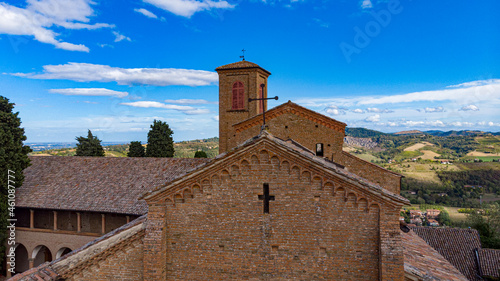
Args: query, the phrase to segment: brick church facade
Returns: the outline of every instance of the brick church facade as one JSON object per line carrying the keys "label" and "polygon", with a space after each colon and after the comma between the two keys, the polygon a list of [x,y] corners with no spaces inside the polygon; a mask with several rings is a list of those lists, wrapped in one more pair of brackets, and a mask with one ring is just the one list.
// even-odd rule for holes
{"label": "brick church facade", "polygon": [[[460,272],[410,230],[402,231],[399,220],[400,208],[410,203],[399,194],[401,175],[386,170],[342,151],[345,124],[290,102],[269,110],[263,105],[248,98],[267,98],[267,82],[270,72],[251,62],[243,61],[216,68],[219,75],[219,117],[220,155],[210,161],[196,164],[191,170],[183,171],[163,182],[146,188],[136,201],[148,205],[144,215],[53,261],[42,264],[12,278],[13,280],[108,280],[467,280]],[[403,243],[416,244],[420,247],[405,247]],[[263,117],[265,111],[267,127],[262,127]],[[408,257],[419,257],[417,263]]]}

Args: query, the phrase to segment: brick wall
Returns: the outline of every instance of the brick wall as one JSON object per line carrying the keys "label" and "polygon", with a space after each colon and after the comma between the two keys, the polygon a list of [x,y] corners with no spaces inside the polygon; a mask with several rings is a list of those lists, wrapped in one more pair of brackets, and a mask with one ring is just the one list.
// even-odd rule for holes
{"label": "brick wall", "polygon": [[[324,126],[306,118],[291,113],[287,113],[271,119],[267,119],[267,123],[269,127],[269,132],[275,136],[284,140],[290,139],[290,138],[314,152],[316,151],[316,143],[323,143],[324,151],[324,157],[331,159],[336,157],[335,155],[342,151],[342,149],[344,134]],[[255,136],[259,135],[262,126],[254,126],[236,134],[236,137],[229,138],[228,143],[230,147],[235,147],[239,144]]]}
{"label": "brick wall", "polygon": [[[270,133],[277,137],[285,140],[290,138],[316,153],[316,144],[322,143],[324,150],[324,157],[347,167],[349,171],[361,176],[372,182],[380,185],[390,191],[399,194],[400,192],[400,180],[401,176],[386,170],[376,165],[358,158],[342,150],[344,138],[344,134],[301,116],[291,113],[286,113],[267,120]],[[227,147],[235,147],[245,141],[259,134],[262,126],[252,126],[250,128],[234,133],[234,137],[229,136],[227,142]]]}
{"label": "brick wall", "polygon": [[[264,93],[264,97],[267,97],[267,78],[269,74],[258,68],[252,68],[248,69],[218,70],[219,78],[219,153],[222,153],[232,148],[226,140],[234,135],[234,131],[232,125],[256,115],[258,107],[257,101],[248,102],[248,98],[258,98],[259,85],[263,83],[266,84]],[[244,84],[245,94],[244,110],[232,111],[232,87],[235,81],[239,81]],[[267,101],[265,101],[265,105],[267,108]]]}
{"label": "brick wall", "polygon": [[337,161],[346,167],[349,171],[353,173],[361,176],[374,183],[378,184],[388,190],[396,194],[400,194],[401,182],[401,175],[394,173],[382,168],[379,166],[374,164],[358,158],[346,152],[342,152],[338,160]]}
{"label": "brick wall", "polygon": [[[107,255],[105,259],[99,260],[99,262],[93,262],[87,266],[80,272],[65,279],[69,281],[87,281],[103,280],[129,281],[143,280],[143,247],[141,239],[136,239],[131,241],[126,245],[122,245],[119,250],[113,249],[112,252]],[[144,279],[145,280],[155,280],[153,279]]]}
{"label": "brick wall", "polygon": [[[184,189],[168,199],[159,195],[156,200],[149,201],[151,212],[163,214],[160,206],[164,201],[165,215],[147,216],[155,233],[151,237],[161,235],[160,227],[165,222],[165,236],[145,242],[145,250],[156,249],[156,254],[151,253],[145,262],[145,271],[166,265],[166,276],[158,273],[147,280],[288,280],[292,279],[311,280],[323,279],[332,280],[401,280],[403,274],[403,257],[398,238],[393,235],[399,231],[398,216],[399,207],[386,204],[372,195],[364,193],[362,188],[307,164],[304,160],[273,152],[271,147],[249,150],[245,155],[239,156],[212,171],[187,180],[179,184]],[[268,183],[275,200],[270,202],[270,214],[263,214],[263,202],[257,197],[263,193],[263,183]],[[158,240],[165,240],[166,249],[160,251]],[[390,223],[381,221],[386,219],[395,221]],[[380,214],[381,207],[384,214]]]}

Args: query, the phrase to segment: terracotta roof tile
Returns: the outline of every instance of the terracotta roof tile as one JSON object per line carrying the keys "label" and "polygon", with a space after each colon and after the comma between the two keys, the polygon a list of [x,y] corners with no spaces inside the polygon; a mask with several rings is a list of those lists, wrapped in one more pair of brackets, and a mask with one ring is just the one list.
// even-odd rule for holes
{"label": "terracotta roof tile", "polygon": [[433,248],[435,249],[452,264],[463,274],[470,280],[479,280],[477,276],[479,272],[478,272],[474,255],[474,249],[481,249],[481,245],[479,235],[477,231],[473,229],[445,228],[427,227],[411,227],[412,230]]}
{"label": "terracotta roof tile", "polygon": [[304,149],[300,146],[296,146],[293,141],[285,141],[273,136],[272,134],[266,131],[262,131],[259,136],[254,137],[240,144],[231,150],[218,155],[211,161],[192,170],[184,176],[180,176],[154,189],[143,194],[140,199],[149,199],[165,192],[171,195],[177,192],[176,188],[181,188],[180,182],[194,176],[203,173],[229,158],[244,150],[248,147],[256,145],[262,141],[269,141],[286,149],[300,158],[316,164],[328,169],[333,172],[338,176],[343,177],[348,180],[353,180],[355,184],[362,186],[364,190],[387,200],[401,204],[410,204],[407,199],[363,178],[346,170],[340,165],[321,157],[316,156],[309,151]]}
{"label": "terracotta roof tile", "polygon": [[482,275],[495,278],[500,278],[500,250],[496,249],[478,249],[479,262],[480,266]]}
{"label": "terracotta roof tile", "polygon": [[440,254],[416,234],[411,230],[406,233],[403,230],[401,233],[404,256],[404,263],[405,273],[415,276],[415,275],[424,280],[469,280]]}
{"label": "terracotta roof tile", "polygon": [[244,60],[237,62],[220,66],[215,69],[216,71],[223,70],[237,69],[254,68],[259,68],[270,74],[270,72],[264,69],[258,65],[254,63]]}
{"label": "terracotta roof tile", "polygon": [[22,207],[82,211],[90,211],[141,215],[147,213],[147,204],[138,198],[141,194],[169,181],[174,178],[184,174],[191,169],[211,160],[204,158],[191,158],[187,159],[175,158],[124,158],[102,157],[52,157],[36,156],[30,157],[32,165],[25,170],[25,180],[22,186],[16,190],[17,206]]}
{"label": "terracotta roof tile", "polygon": [[8,280],[9,281],[53,281],[58,280],[59,274],[58,274],[50,267],[51,263],[47,262],[44,263],[36,267],[30,269],[22,273],[17,274]]}

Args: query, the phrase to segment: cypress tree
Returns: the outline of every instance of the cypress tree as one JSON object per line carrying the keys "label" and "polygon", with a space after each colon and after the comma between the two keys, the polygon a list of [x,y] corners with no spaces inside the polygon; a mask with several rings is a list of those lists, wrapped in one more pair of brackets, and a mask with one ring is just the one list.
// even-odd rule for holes
{"label": "cypress tree", "polygon": [[145,157],[145,150],[140,141],[133,141],[130,143],[129,150],[129,151],[127,155],[129,157]]}
{"label": "cypress tree", "polygon": [[105,154],[100,140],[95,136],[94,137],[89,129],[88,131],[88,135],[86,138],[82,136],[75,138],[78,142],[76,152],[76,156],[104,156]]}
{"label": "cypress tree", "polygon": [[173,157],[174,153],[174,147],[172,135],[173,135],[173,131],[169,127],[168,123],[158,120],[154,120],[154,123],[149,127],[151,128],[148,134],[148,142],[146,150],[146,157]]}
{"label": "cypress tree", "polygon": [[206,152],[202,151],[196,151],[194,157],[195,158],[207,158],[207,156]]}
{"label": "cypress tree", "polygon": [[15,219],[13,215],[15,201],[7,201],[14,198],[12,196],[14,189],[21,186],[24,179],[23,170],[30,165],[30,160],[27,155],[31,150],[29,146],[22,145],[25,140],[24,129],[20,127],[21,121],[18,116],[19,112],[13,113],[14,104],[9,102],[6,97],[0,96],[0,188],[0,261],[2,265],[5,257],[5,242],[8,235],[7,227],[8,223],[6,219],[10,218]]}

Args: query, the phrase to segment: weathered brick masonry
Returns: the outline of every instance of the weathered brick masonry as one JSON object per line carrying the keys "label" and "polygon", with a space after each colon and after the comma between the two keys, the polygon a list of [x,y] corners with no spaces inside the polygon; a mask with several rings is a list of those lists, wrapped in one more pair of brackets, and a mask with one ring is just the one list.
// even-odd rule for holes
{"label": "weathered brick masonry", "polygon": [[[148,278],[158,280],[285,280],[294,279],[317,280],[385,280],[403,280],[403,258],[398,220],[399,210],[405,199],[372,186],[364,186],[350,173],[335,174],[331,167],[332,163],[325,164],[328,168],[303,157],[304,153],[286,151],[283,142],[265,134],[260,139],[240,148],[205,168],[151,194],[146,199],[154,211],[154,216],[148,217],[148,228],[154,229],[152,236],[161,238],[145,240],[145,249],[157,250],[145,256],[145,267],[156,268],[155,272],[145,269],[149,273]],[[258,198],[263,192],[263,183],[269,184],[271,194],[276,199],[270,202],[270,213],[263,213],[263,201]],[[162,268],[166,263],[166,273]]]}

